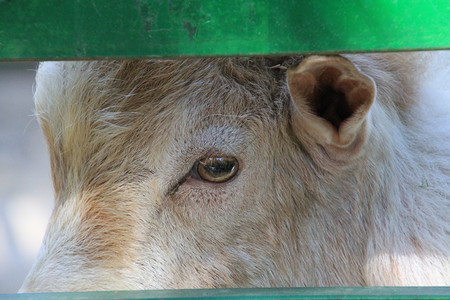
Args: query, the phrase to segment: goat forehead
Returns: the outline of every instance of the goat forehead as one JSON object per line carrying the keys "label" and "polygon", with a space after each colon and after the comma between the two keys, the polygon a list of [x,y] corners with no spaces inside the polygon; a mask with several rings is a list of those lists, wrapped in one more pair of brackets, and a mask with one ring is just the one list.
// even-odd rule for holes
{"label": "goat forehead", "polygon": [[124,61],[120,64],[110,64],[110,67],[117,69],[116,77],[123,86],[132,89],[136,92],[140,92],[151,91],[165,95],[176,94],[190,94],[199,97],[206,98],[210,98],[217,95],[224,97],[228,94],[241,94],[245,91],[254,94],[261,94],[266,92],[272,84],[273,79],[269,73],[267,67],[259,60],[244,65],[239,59],[234,58],[220,59],[206,59],[190,58],[192,59],[174,60],[150,60]]}
{"label": "goat forehead", "polygon": [[[228,74],[221,71],[217,63],[201,63],[202,61],[194,60],[192,65],[186,65],[187,61],[175,62],[163,68],[167,62],[148,62],[148,70],[140,74],[137,80],[129,80],[125,77],[116,81],[122,90],[118,94],[127,95],[123,100],[121,110],[131,112],[135,111],[144,114],[145,118],[157,126],[161,124],[175,123],[179,126],[200,127],[210,124],[231,124],[240,126],[248,122],[252,123],[258,120],[265,120],[274,119],[280,112],[283,105],[280,99],[273,90],[275,85],[272,79],[262,71],[258,74],[245,70],[241,65],[242,74]],[[177,63],[181,64],[178,69],[172,68]],[[129,71],[134,73],[136,66]],[[196,66],[203,67],[197,70]],[[139,64],[144,62],[135,62]]]}

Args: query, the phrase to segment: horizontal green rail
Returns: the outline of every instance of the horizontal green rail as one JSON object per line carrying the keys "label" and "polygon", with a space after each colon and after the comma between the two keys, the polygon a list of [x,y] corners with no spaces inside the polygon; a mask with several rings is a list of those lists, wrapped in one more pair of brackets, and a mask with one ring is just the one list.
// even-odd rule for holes
{"label": "horizontal green rail", "polygon": [[222,299],[450,299],[450,287],[372,287],[368,288],[360,287],[340,287],[336,288],[289,288],[225,289],[174,290],[138,291],[94,292],[56,293],[28,294],[6,295],[0,295],[0,299],[8,298],[13,299],[91,299],[213,299],[217,300]]}
{"label": "horizontal green rail", "polygon": [[385,51],[450,48],[450,0],[207,0],[157,0],[80,0],[76,1],[54,0],[0,0],[0,60],[43,59],[75,59],[85,58],[177,56],[258,55],[322,52]]}

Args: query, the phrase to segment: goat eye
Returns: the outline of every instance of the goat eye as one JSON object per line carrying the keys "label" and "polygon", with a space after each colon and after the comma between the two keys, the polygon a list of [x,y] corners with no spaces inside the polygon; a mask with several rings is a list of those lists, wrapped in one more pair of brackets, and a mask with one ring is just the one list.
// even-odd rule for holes
{"label": "goat eye", "polygon": [[211,157],[209,158],[205,158],[198,161],[195,163],[193,170],[198,177],[205,181],[215,183],[222,183],[227,181],[234,177],[239,169],[239,165],[237,159],[233,157]]}

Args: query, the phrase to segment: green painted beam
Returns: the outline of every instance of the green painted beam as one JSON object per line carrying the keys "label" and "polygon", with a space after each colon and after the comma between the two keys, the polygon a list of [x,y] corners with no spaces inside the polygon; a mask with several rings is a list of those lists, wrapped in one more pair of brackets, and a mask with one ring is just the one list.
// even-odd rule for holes
{"label": "green painted beam", "polygon": [[450,0],[228,0],[170,0],[133,0],[80,0],[76,1],[62,0],[0,0],[0,60],[42,59],[79,59],[84,58],[177,56],[258,55],[323,52],[385,51],[450,48]]}
{"label": "green painted beam", "polygon": [[336,288],[278,288],[264,289],[260,288],[256,289],[215,289],[181,290],[132,291],[104,292],[50,293],[34,294],[0,295],[0,299],[46,299],[50,300],[71,299],[213,299],[217,300],[222,299],[450,299],[450,287],[372,287],[368,288],[360,287],[340,287]]}

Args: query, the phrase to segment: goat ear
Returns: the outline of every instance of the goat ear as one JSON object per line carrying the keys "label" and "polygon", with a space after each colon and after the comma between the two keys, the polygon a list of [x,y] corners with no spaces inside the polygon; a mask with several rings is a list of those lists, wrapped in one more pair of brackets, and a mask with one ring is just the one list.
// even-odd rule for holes
{"label": "goat ear", "polygon": [[308,134],[318,143],[324,145],[332,145],[340,147],[345,147],[351,145],[362,130],[366,116],[375,98],[375,86],[372,80],[363,74],[347,59],[337,56],[309,56],[296,67],[289,69],[287,73],[287,78],[289,90],[292,99],[291,104],[291,124],[296,135]]}

